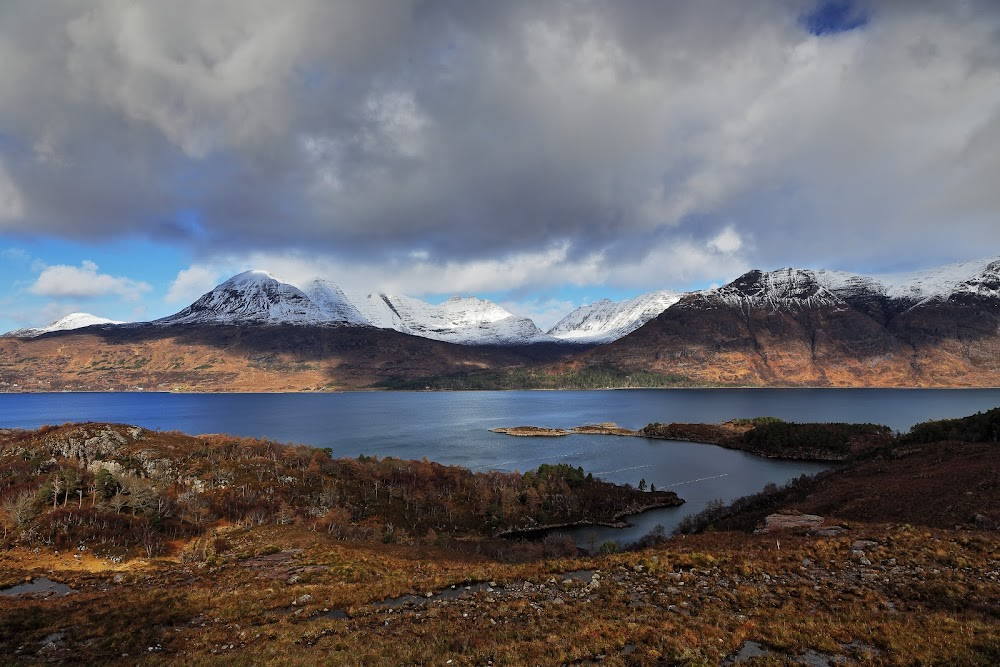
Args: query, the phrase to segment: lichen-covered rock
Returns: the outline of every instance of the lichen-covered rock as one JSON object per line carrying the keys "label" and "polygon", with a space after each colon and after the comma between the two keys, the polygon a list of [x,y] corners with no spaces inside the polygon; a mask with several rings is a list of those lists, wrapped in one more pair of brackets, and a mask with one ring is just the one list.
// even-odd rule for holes
{"label": "lichen-covered rock", "polygon": [[64,458],[77,460],[88,467],[93,461],[115,458],[121,454],[123,446],[142,440],[143,430],[137,427],[114,425],[105,425],[85,424],[68,431],[58,431],[47,437],[45,441],[52,454]]}

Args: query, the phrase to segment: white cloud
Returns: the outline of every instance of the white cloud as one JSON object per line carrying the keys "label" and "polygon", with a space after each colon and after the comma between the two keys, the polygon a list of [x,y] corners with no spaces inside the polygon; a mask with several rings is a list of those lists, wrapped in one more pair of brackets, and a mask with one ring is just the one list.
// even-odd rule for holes
{"label": "white cloud", "polygon": [[707,246],[711,249],[724,254],[732,254],[738,252],[743,246],[743,240],[733,227],[729,226],[724,229],[717,235],[708,241]]}
{"label": "white cloud", "polygon": [[27,263],[32,261],[32,255],[22,248],[12,247],[0,251],[0,257],[2,257],[4,261],[12,262]]}
{"label": "white cloud", "polygon": [[723,243],[727,249],[721,249],[717,243],[718,237],[705,242],[699,242],[689,238],[678,237],[652,247],[647,254],[638,261],[621,263],[610,267],[604,275],[604,279],[594,284],[607,284],[629,289],[672,289],[683,292],[694,286],[720,280],[729,281],[752,267],[746,255],[739,253],[732,240]]}
{"label": "white cloud", "polygon": [[9,220],[19,219],[23,217],[25,212],[24,203],[21,193],[11,179],[2,162],[0,162],[0,222],[6,219]]}
{"label": "white cloud", "polygon": [[180,271],[170,286],[164,300],[171,304],[182,303],[186,305],[212,289],[219,281],[220,271],[215,268],[203,265],[195,265]]}
{"label": "white cloud", "polygon": [[[0,125],[22,152],[4,150],[0,167],[0,229],[52,237],[172,236],[183,226],[136,221],[171,220],[178,208],[200,212],[199,251],[248,257],[261,248],[277,256],[327,251],[345,278],[404,291],[508,289],[510,285],[639,281],[627,268],[643,266],[652,279],[727,273],[744,256],[763,266],[898,262],[901,256],[924,264],[980,254],[980,246],[1000,244],[1000,191],[994,185],[1000,166],[999,10],[995,0],[942,3],[867,2],[869,23],[843,34],[811,35],[800,20],[816,3],[804,0],[672,2],[432,3],[301,0],[290,4],[251,0],[172,4],[93,0],[87,3],[0,3]],[[209,279],[191,274],[177,279],[168,298],[180,302]],[[739,220],[739,230],[718,232],[729,220]]]}
{"label": "white cloud", "polygon": [[407,253],[392,261],[378,264],[302,253],[256,253],[221,256],[181,271],[171,287],[168,297],[169,303],[190,302],[226,278],[248,269],[263,269],[286,281],[301,285],[316,277],[323,277],[338,285],[350,295],[381,292],[419,297],[430,295],[479,295],[498,292],[523,293],[529,290],[538,295],[531,298],[512,297],[501,304],[517,314],[530,317],[540,324],[552,324],[577,305],[558,297],[559,291],[566,286],[599,288],[606,286],[632,290],[674,289],[680,291],[697,288],[713,281],[727,281],[752,267],[745,252],[748,245],[734,227],[728,226],[706,241],[678,235],[647,244],[641,257],[616,257],[602,251],[576,256],[570,254],[568,244],[556,245],[548,249],[514,254],[500,259],[477,259],[436,262],[421,252]]}
{"label": "white cloud", "polygon": [[152,290],[152,286],[147,283],[123,277],[99,273],[97,264],[89,260],[84,260],[79,267],[64,265],[46,266],[35,281],[27,290],[32,294],[54,298],[94,298],[112,295],[117,295],[127,301],[135,301]]}

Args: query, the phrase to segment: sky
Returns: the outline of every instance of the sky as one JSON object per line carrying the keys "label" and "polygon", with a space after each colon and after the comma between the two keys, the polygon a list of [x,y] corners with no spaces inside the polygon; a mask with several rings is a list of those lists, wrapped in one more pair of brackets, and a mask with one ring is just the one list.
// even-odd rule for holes
{"label": "sky", "polygon": [[460,0],[229,0],[164,2],[0,0],[0,330],[44,324],[75,310],[121,320],[147,320],[176,312],[231,274],[260,267],[294,282],[322,275],[350,292],[388,291],[438,301],[453,294],[487,297],[547,328],[574,307],[606,297],[618,300],[657,289],[692,290],[723,284],[751,268],[807,267],[883,274],[1000,255],[1000,6],[995,0],[851,0],[828,2],[809,0],[571,0],[479,2]]}

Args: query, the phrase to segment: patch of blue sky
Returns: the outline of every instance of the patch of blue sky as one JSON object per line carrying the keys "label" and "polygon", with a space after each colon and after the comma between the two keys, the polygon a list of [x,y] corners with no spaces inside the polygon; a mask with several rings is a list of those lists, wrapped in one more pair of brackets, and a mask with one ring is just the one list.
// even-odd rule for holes
{"label": "patch of blue sky", "polygon": [[869,22],[869,16],[853,2],[832,0],[820,3],[813,10],[802,17],[801,21],[804,26],[812,35],[819,36],[837,34],[852,31],[865,27]]}
{"label": "patch of blue sky", "polygon": [[[22,327],[44,325],[70,312],[81,311],[116,320],[150,319],[166,315],[163,297],[180,270],[190,265],[190,255],[173,245],[146,240],[132,239],[90,244],[61,239],[0,236],[0,332]],[[40,294],[33,291],[32,287],[46,268],[56,266],[83,267],[86,261],[97,265],[96,274],[149,284],[150,289],[137,291],[138,298],[128,299],[113,291],[88,296]]]}

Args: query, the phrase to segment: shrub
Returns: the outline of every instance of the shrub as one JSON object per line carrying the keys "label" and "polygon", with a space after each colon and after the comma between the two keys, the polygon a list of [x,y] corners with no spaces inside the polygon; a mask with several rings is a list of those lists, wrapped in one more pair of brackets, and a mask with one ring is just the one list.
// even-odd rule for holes
{"label": "shrub", "polygon": [[621,546],[619,542],[615,540],[607,540],[600,545],[599,552],[602,555],[609,555],[619,553],[621,550]]}

